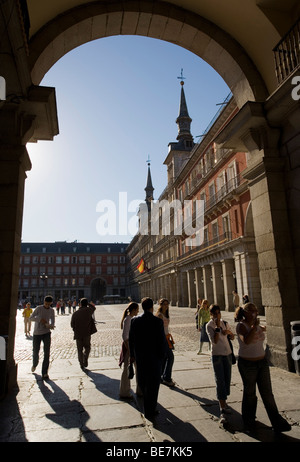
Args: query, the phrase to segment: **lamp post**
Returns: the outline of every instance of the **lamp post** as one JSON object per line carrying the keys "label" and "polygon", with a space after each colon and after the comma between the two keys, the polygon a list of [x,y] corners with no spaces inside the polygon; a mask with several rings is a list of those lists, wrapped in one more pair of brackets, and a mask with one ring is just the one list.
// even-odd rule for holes
{"label": "lamp post", "polygon": [[47,281],[48,277],[45,273],[42,273],[40,276],[40,280],[43,281],[43,291],[42,302],[43,302],[45,295],[45,282]]}

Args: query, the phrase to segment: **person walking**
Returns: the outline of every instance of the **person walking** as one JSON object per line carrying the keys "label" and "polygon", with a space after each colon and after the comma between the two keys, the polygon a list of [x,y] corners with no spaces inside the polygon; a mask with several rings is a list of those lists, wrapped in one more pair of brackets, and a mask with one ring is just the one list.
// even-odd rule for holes
{"label": "person walking", "polygon": [[275,432],[282,432],[291,430],[291,426],[279,413],[275,400],[272,389],[269,365],[266,358],[264,344],[266,327],[260,325],[260,321],[258,317],[258,311],[256,305],[252,303],[247,303],[243,307],[239,307],[235,313],[235,321],[238,322],[236,329],[239,344],[238,359],[238,367],[243,383],[242,416],[246,429],[251,430],[255,429],[256,421],[257,398],[256,393],[256,386],[257,384],[265,408],[273,428]]}
{"label": "person walking", "polygon": [[208,343],[208,349],[210,352],[210,343],[208,335],[206,330],[206,326],[210,319],[211,318],[209,308],[209,304],[208,300],[204,299],[202,302],[198,312],[198,330],[200,333],[200,345],[199,350],[197,354],[199,355],[202,353],[203,343]]}
{"label": "person walking", "polygon": [[79,310],[73,313],[71,319],[71,326],[74,332],[74,340],[76,340],[77,351],[78,355],[78,360],[81,368],[83,369],[88,366],[88,360],[91,348],[91,335],[98,331],[97,330],[95,325],[94,314],[96,307],[92,302],[88,302],[87,298],[82,298],[79,303]]}
{"label": "person walking", "polygon": [[44,357],[42,365],[42,378],[45,380],[49,379],[48,372],[50,356],[51,336],[51,332],[55,327],[55,315],[54,310],[51,306],[53,302],[52,296],[48,295],[44,298],[44,304],[37,306],[32,314],[29,319],[35,323],[33,335],[33,363],[31,371],[34,372],[39,362],[39,354],[41,342],[43,342],[44,350]]}
{"label": "person walking", "polygon": [[237,309],[239,306],[240,302],[240,298],[237,292],[236,291],[235,289],[233,292],[232,290],[233,300],[233,304],[235,309]]}
{"label": "person walking", "polygon": [[[121,322],[122,336],[122,345],[119,363],[120,368],[123,363],[123,369],[121,377],[120,384],[119,395],[121,399],[132,399],[130,384],[130,380],[128,377],[128,367],[130,362],[129,341],[129,334],[131,322],[132,318],[138,315],[139,309],[139,305],[135,302],[131,302],[125,310],[123,314]],[[137,394],[139,394],[138,387],[138,383],[136,388]]]}
{"label": "person walking", "polygon": [[166,344],[166,338],[164,332],[163,321],[157,317],[153,315],[153,300],[147,297],[142,300],[143,315],[132,318],[129,336],[130,360],[132,364],[136,360],[137,374],[137,379],[143,395],[144,405],[144,414],[147,419],[152,420],[155,418],[158,395],[160,384],[162,366],[165,354]]}
{"label": "person walking", "polygon": [[229,324],[224,322],[221,318],[221,313],[219,305],[211,305],[209,309],[211,319],[206,326],[207,333],[212,346],[211,350],[212,358],[212,363],[215,377],[217,397],[219,401],[220,411],[220,423],[226,423],[226,414],[231,413],[226,401],[230,394],[231,372],[232,367],[231,348],[227,336],[233,339],[234,335],[231,331]]}
{"label": "person walking", "polygon": [[174,346],[174,341],[172,336],[169,331],[169,325],[170,321],[169,312],[169,302],[166,298],[159,299],[159,306],[157,310],[155,315],[163,320],[164,330],[167,342],[166,343],[166,348],[165,357],[163,362],[162,373],[161,380],[162,378],[162,383],[168,386],[173,387],[175,386],[175,382],[172,379],[172,370],[174,362],[174,356],[173,352]]}
{"label": "person walking", "polygon": [[29,302],[28,302],[25,307],[22,314],[24,318],[24,329],[25,335],[26,337],[32,335],[30,334],[31,326],[31,322],[30,317],[33,311],[31,307],[31,303]]}

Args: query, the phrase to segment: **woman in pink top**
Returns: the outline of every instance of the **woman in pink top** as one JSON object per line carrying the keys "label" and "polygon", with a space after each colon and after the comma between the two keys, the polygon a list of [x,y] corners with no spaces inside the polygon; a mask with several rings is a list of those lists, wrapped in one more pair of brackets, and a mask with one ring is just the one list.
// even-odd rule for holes
{"label": "woman in pink top", "polygon": [[246,303],[243,308],[239,306],[235,313],[235,321],[238,322],[236,330],[239,344],[239,351],[238,368],[244,385],[242,405],[242,415],[245,426],[249,430],[254,429],[255,425],[256,411],[257,406],[256,385],[257,385],[266,410],[273,427],[274,431],[279,432],[287,431],[292,428],[289,424],[279,413],[272,390],[269,366],[265,354],[264,344],[266,328],[260,325],[257,307],[252,303]]}

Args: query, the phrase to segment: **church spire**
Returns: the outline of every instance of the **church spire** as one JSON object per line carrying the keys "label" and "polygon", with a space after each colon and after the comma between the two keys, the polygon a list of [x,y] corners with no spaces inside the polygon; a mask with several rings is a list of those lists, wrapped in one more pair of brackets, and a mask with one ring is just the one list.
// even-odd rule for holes
{"label": "church spire", "polygon": [[178,127],[178,132],[177,141],[184,140],[193,142],[193,138],[190,131],[190,127],[192,120],[189,115],[185,95],[184,88],[184,84],[183,69],[181,69],[181,77],[177,77],[180,79],[181,91],[180,103],[179,114],[176,120]]}
{"label": "church spire", "polygon": [[148,155],[148,161],[147,159],[148,167],[148,172],[147,179],[147,183],[145,188],[146,196],[145,200],[148,207],[148,210],[150,206],[151,208],[151,202],[154,199],[153,194],[154,189],[152,183],[151,173],[150,166],[150,160]]}

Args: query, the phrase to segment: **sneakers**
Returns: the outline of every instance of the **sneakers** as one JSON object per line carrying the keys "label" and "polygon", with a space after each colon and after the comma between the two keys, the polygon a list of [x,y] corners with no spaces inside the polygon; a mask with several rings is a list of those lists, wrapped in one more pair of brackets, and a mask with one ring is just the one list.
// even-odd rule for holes
{"label": "sneakers", "polygon": [[222,425],[226,424],[227,422],[226,416],[223,412],[220,414],[220,418],[219,423]]}

